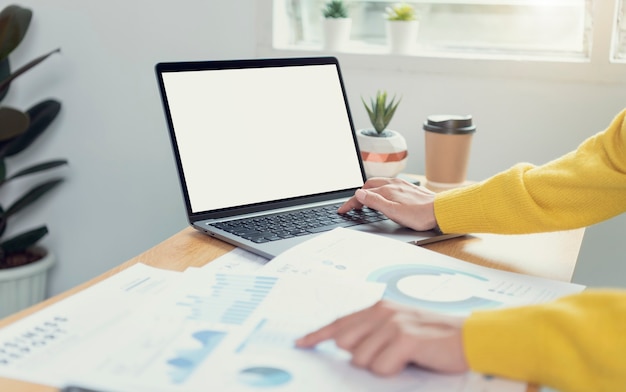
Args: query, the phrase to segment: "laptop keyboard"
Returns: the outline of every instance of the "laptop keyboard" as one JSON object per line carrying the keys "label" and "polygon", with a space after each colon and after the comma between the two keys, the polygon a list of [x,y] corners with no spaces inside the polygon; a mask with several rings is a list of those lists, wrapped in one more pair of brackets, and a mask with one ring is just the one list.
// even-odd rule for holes
{"label": "laptop keyboard", "polygon": [[338,227],[346,227],[380,221],[388,219],[385,215],[375,210],[364,207],[360,210],[352,210],[344,214],[338,214],[336,211],[342,203],[339,204],[264,216],[214,223],[210,225],[256,243],[260,243],[298,236],[328,231]]}

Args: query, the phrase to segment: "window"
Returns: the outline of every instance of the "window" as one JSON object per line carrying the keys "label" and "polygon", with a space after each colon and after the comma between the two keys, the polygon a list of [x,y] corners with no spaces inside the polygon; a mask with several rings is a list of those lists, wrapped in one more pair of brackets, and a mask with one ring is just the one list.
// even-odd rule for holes
{"label": "window", "polygon": [[620,0],[616,12],[617,16],[617,20],[615,24],[614,40],[613,55],[613,60],[618,61],[626,61],[626,0]]}
{"label": "window", "polygon": [[[432,0],[409,3],[416,9],[419,20],[419,30],[414,49],[415,55],[475,55],[479,54],[519,56],[584,58],[588,57],[591,25],[591,0]],[[383,16],[385,9],[397,1],[393,0],[345,0],[352,20],[351,41],[347,51],[370,53],[384,52],[386,48],[386,22]],[[312,49],[321,46],[323,36],[321,11],[326,0],[276,0],[275,4],[281,3],[286,11],[282,14],[289,32],[274,44],[280,47],[295,47]],[[280,13],[276,13],[275,17],[281,17]]]}
{"label": "window", "polygon": [[413,51],[408,55],[394,56],[391,62],[386,41],[386,23],[382,14],[385,7],[395,3],[390,0],[345,0],[349,5],[353,23],[349,44],[339,51],[328,51],[323,48],[322,11],[324,0],[257,0],[257,56],[304,56],[329,54],[339,56],[344,66],[361,69],[476,76],[530,78],[537,80],[572,80],[599,83],[626,83],[626,0],[411,0],[420,13],[420,26]]}

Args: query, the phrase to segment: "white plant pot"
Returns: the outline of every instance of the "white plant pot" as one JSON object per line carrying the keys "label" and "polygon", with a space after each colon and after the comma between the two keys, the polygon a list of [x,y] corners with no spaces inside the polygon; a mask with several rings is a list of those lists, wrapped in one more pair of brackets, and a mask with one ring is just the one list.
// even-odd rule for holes
{"label": "white plant pot", "polygon": [[399,132],[388,129],[384,131],[390,136],[370,136],[366,134],[369,130],[365,129],[357,130],[357,139],[367,178],[376,177],[395,177],[404,170],[406,166],[408,153],[406,140]]}
{"label": "white plant pot", "polygon": [[46,294],[48,270],[55,264],[55,257],[50,251],[46,251],[46,256],[39,260],[33,263],[18,267],[0,270],[0,319],[44,300]]}
{"label": "white plant pot", "polygon": [[345,49],[349,41],[352,22],[352,18],[324,18],[324,49],[331,51],[337,51]]}
{"label": "white plant pot", "polygon": [[387,34],[390,51],[393,54],[401,54],[405,55],[413,52],[416,44],[419,25],[419,21],[387,21]]}

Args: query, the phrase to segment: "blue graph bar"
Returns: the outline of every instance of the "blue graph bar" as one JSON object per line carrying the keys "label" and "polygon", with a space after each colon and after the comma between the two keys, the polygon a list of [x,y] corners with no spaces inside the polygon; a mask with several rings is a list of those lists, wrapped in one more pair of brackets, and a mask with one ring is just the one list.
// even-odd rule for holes
{"label": "blue graph bar", "polygon": [[190,311],[189,318],[193,320],[215,322],[226,324],[241,325],[250,317],[271,291],[278,279],[277,277],[249,276],[237,275],[217,274],[213,285],[208,288],[207,295],[189,295],[184,302],[179,303],[180,306],[188,307]]}

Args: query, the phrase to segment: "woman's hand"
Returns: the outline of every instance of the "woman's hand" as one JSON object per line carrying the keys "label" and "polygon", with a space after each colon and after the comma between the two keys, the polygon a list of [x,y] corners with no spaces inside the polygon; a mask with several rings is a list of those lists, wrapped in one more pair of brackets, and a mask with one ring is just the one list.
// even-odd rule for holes
{"label": "woman's hand", "polygon": [[428,369],[445,373],[462,372],[469,370],[464,354],[462,332],[463,318],[418,310],[383,300],[370,307],[339,319],[328,325],[297,340],[295,344],[299,347],[312,347],[325,340],[334,340],[337,346],[352,353],[352,363],[356,366],[368,369],[377,375],[388,376],[401,372],[409,363]]}
{"label": "woman's hand", "polygon": [[436,221],[434,213],[434,205],[435,193],[423,187],[417,186],[401,179],[393,178],[372,178],[367,181],[362,188],[356,191],[354,196],[347,201],[338,209],[337,213],[345,213],[353,209],[360,209],[364,206],[380,211],[392,220],[401,225],[420,231],[430,230],[436,226]]}

